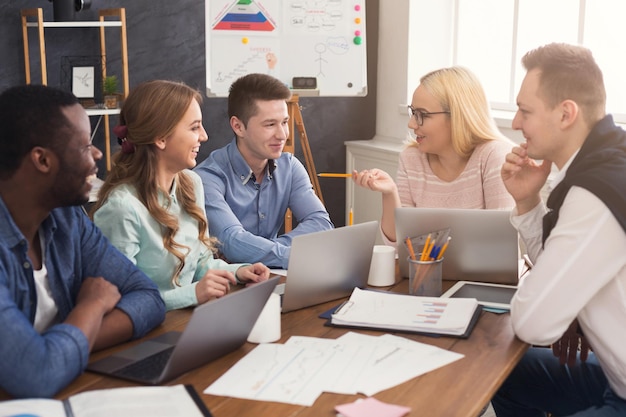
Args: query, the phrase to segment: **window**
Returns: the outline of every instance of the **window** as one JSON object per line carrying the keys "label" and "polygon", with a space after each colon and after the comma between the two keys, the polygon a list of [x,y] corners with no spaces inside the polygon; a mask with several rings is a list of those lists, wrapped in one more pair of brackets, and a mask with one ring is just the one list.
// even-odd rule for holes
{"label": "window", "polygon": [[618,122],[626,122],[626,62],[623,56],[623,48],[626,31],[622,16],[626,15],[626,2],[618,0],[454,0],[451,17],[453,34],[452,49],[452,64],[467,66],[478,75],[495,110],[516,110],[516,96],[526,71],[521,67],[521,57],[528,51],[538,46],[552,42],[564,42],[584,45],[590,49],[603,72],[607,95],[607,111],[613,114]]}

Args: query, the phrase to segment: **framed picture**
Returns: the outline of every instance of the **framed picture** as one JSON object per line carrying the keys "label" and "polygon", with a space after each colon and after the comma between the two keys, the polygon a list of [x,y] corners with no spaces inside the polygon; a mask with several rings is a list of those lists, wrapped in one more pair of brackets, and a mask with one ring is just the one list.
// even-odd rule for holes
{"label": "framed picture", "polygon": [[74,66],[72,69],[72,92],[79,98],[95,98],[95,88],[94,84],[95,80],[95,67],[91,66]]}
{"label": "framed picture", "polygon": [[103,102],[102,85],[102,56],[64,56],[61,60],[61,86],[68,91],[71,91],[85,107],[93,107]]}

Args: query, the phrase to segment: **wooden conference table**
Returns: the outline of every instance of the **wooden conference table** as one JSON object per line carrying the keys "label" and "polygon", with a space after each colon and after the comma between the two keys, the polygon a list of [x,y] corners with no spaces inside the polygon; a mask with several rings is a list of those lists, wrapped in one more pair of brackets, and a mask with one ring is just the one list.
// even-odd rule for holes
{"label": "wooden conference table", "polygon": [[[445,337],[432,337],[399,333],[401,336],[463,354],[464,358],[375,395],[378,400],[389,403],[408,406],[412,409],[410,416],[452,417],[457,416],[477,416],[525,352],[529,346],[515,337],[511,327],[509,314],[498,314],[483,312],[469,339]],[[304,417],[335,417],[334,406],[355,401],[363,395],[344,395],[323,393],[311,407],[278,403],[247,400],[201,394],[207,387],[256,346],[246,342],[242,348],[173,380],[169,384],[190,384],[194,386],[207,406],[215,417],[277,416]],[[284,343],[291,335],[302,335],[326,338],[335,338],[350,330],[324,326],[324,321],[318,315],[338,304],[338,300],[282,315],[282,337],[278,343]],[[80,391],[136,385],[122,380],[87,372],[62,391],[56,398],[65,398]],[[172,330],[182,330],[191,314],[191,309],[168,312],[165,322],[145,337],[151,337]],[[126,344],[93,354],[91,359],[97,359],[116,350],[138,342],[134,341]],[[408,293],[408,280],[404,279],[393,286],[390,291]],[[379,335],[381,332],[363,331],[368,334]],[[444,282],[444,290],[453,283]]]}

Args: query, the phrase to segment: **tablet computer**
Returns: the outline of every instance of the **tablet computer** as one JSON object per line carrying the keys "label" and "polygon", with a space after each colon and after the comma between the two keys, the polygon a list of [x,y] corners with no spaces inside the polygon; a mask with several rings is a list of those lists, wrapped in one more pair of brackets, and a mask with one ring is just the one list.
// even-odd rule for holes
{"label": "tablet computer", "polygon": [[480,304],[484,306],[502,309],[510,309],[510,302],[517,288],[516,286],[498,284],[463,281],[459,281],[441,296],[445,298],[476,298]]}

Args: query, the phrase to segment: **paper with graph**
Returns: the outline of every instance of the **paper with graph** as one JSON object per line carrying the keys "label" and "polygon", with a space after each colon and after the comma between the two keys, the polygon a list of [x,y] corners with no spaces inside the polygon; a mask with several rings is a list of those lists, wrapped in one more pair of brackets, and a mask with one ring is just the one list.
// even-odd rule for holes
{"label": "paper with graph", "polygon": [[203,392],[207,394],[311,406],[322,392],[349,394],[362,393],[369,396],[462,358],[463,355],[426,344],[418,343],[402,337],[390,335],[372,336],[350,332],[337,339],[327,339],[299,336],[293,336],[284,344],[261,344],[249,353]]}
{"label": "paper with graph", "polygon": [[355,288],[349,300],[332,315],[331,321],[333,325],[362,327],[452,335],[463,335],[468,330],[478,306],[477,300],[472,298],[451,298],[423,297],[387,292],[363,290]]}

